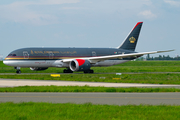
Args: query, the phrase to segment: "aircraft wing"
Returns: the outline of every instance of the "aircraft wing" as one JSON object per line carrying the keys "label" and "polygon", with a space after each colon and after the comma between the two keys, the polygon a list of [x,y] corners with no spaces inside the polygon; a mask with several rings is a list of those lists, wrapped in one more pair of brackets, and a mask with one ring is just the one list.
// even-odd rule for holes
{"label": "aircraft wing", "polygon": [[[114,55],[102,56],[92,57],[78,58],[77,59],[83,59],[91,61],[90,62],[90,63],[94,63],[106,60],[118,58],[120,59],[124,58],[133,57],[138,57],[148,54],[152,54],[166,52],[175,51],[173,50],[169,50],[165,51],[158,51],[144,52],[137,53],[123,54]],[[71,62],[73,59],[63,59],[62,62]],[[77,58],[73,58],[75,59]]]}

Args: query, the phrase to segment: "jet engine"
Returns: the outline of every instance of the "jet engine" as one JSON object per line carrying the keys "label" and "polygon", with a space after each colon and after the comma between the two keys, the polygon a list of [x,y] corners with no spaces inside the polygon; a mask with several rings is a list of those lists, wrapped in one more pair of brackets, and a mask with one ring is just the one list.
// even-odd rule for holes
{"label": "jet engine", "polygon": [[69,64],[69,68],[73,71],[83,71],[90,70],[91,65],[89,61],[88,60],[80,59],[76,59],[72,60]]}
{"label": "jet engine", "polygon": [[31,67],[29,68],[33,71],[39,71],[48,69],[48,67]]}

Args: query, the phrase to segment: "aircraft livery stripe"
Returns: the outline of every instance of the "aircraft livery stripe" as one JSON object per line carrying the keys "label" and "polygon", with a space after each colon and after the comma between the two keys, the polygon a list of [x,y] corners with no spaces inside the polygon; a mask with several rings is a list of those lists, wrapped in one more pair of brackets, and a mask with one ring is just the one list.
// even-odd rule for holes
{"label": "aircraft livery stripe", "polygon": [[133,31],[139,24],[144,23],[142,22],[138,22],[134,28],[133,27]]}

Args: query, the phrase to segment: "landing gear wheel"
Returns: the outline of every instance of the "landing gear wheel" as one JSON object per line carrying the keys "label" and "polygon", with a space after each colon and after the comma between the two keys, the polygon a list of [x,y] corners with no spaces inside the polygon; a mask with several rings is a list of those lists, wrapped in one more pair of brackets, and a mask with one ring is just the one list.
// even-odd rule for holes
{"label": "landing gear wheel", "polygon": [[21,70],[17,70],[16,73],[19,74],[21,73]]}
{"label": "landing gear wheel", "polygon": [[94,70],[90,70],[90,73],[94,73]]}
{"label": "landing gear wheel", "polygon": [[63,73],[66,73],[66,69],[65,70],[64,68]]}
{"label": "landing gear wheel", "polygon": [[84,73],[94,73],[94,71],[92,70],[88,70],[84,71]]}
{"label": "landing gear wheel", "polygon": [[88,73],[88,71],[84,71],[84,73]]}
{"label": "landing gear wheel", "polygon": [[74,72],[69,69],[65,69],[64,68],[63,73],[72,73]]}
{"label": "landing gear wheel", "polygon": [[19,74],[21,73],[20,67],[14,67],[15,70],[16,68],[16,73]]}

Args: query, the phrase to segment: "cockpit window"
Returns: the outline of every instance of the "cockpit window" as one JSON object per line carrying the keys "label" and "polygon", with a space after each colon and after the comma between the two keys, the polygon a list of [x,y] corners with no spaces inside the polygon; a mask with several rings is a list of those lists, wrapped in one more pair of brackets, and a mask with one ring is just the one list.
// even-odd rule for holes
{"label": "cockpit window", "polygon": [[16,54],[10,54],[7,56],[16,56]]}

